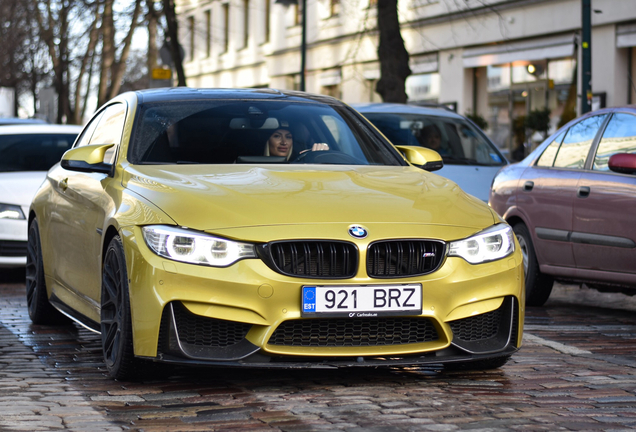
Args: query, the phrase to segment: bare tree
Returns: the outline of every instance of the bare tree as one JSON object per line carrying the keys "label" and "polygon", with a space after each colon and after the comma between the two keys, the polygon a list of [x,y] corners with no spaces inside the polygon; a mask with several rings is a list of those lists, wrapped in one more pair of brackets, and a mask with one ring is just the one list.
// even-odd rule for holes
{"label": "bare tree", "polygon": [[14,115],[17,114],[18,100],[19,94],[31,88],[31,82],[41,71],[39,67],[37,51],[41,48],[37,43],[31,43],[32,27],[30,22],[28,5],[19,0],[1,0],[0,6],[0,87],[9,87],[14,89],[16,94],[14,110]]}
{"label": "bare tree", "polygon": [[[53,71],[53,82],[58,98],[57,122],[81,123],[81,117],[77,112],[82,112],[82,100],[79,96],[85,74],[93,54],[98,34],[96,27],[99,14],[97,2],[89,3],[82,3],[71,0],[31,0],[40,38],[47,47]],[[76,70],[72,70],[72,62],[78,55],[81,59],[80,65]],[[85,41],[86,46],[84,55],[77,54]],[[92,20],[85,22],[78,18],[91,15]],[[73,93],[75,99],[70,99]],[[71,90],[74,85],[76,90]]]}
{"label": "bare tree", "polygon": [[114,7],[115,0],[104,0],[104,7],[102,13],[101,31],[102,41],[100,80],[98,91],[98,107],[118,94],[120,89],[126,66],[126,61],[130,52],[132,39],[135,30],[139,24],[139,19],[142,9],[142,0],[136,0],[132,11],[129,25],[127,27],[126,35],[120,45],[121,47],[118,54],[116,47],[116,31],[114,15]]}
{"label": "bare tree", "polygon": [[174,0],[163,0],[163,7],[167,25],[171,56],[177,72],[178,82],[178,86],[186,86],[186,79],[183,67],[183,63],[178,36],[178,25],[175,10],[175,5]]}
{"label": "bare tree", "polygon": [[380,62],[380,69],[381,75],[376,87],[377,93],[381,95],[384,102],[406,103],[407,99],[405,84],[406,79],[411,73],[409,65],[409,55],[401,35],[397,6],[398,0],[377,0],[377,14],[379,37],[378,57]]}

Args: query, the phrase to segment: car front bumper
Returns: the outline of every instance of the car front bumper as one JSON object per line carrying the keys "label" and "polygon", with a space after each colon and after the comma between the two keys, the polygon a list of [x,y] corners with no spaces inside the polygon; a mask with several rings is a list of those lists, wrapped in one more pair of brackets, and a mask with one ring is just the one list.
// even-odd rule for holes
{"label": "car front bumper", "polygon": [[[302,279],[278,274],[259,259],[245,259],[223,269],[175,262],[159,257],[148,249],[138,227],[122,230],[128,269],[135,355],[167,362],[262,367],[337,367],[421,364],[459,362],[509,355],[520,347],[523,327],[524,305],[522,258],[518,248],[512,256],[493,262],[473,266],[460,258],[447,258],[436,272],[423,276],[391,279],[373,279],[365,275],[364,245],[360,245],[360,269],[354,278],[339,280]],[[422,314],[410,316],[367,318],[339,318],[303,317],[301,313],[301,290],[303,285],[365,286],[414,283],[422,285]],[[405,336],[397,333],[415,334]]]}

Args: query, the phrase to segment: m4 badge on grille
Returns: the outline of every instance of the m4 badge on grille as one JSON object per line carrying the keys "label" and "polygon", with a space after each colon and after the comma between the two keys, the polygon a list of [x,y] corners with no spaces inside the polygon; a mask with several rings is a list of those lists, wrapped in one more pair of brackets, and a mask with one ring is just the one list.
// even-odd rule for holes
{"label": "m4 badge on grille", "polygon": [[426,252],[422,254],[423,258],[432,258],[436,256],[436,254],[432,252]]}

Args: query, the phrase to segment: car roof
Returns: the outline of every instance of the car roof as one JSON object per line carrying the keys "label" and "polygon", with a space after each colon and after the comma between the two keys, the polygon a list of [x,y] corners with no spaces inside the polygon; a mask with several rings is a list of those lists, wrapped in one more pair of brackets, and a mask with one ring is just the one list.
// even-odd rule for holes
{"label": "car roof", "polygon": [[150,102],[178,101],[216,99],[250,99],[300,101],[310,101],[330,104],[345,105],[337,99],[327,96],[295,91],[279,90],[270,88],[252,89],[205,88],[173,87],[175,88],[165,88],[141,90],[135,91],[139,103]]}
{"label": "car roof", "polygon": [[417,114],[431,116],[446,117],[460,119],[466,118],[450,110],[443,106],[422,106],[406,104],[392,103],[357,103],[350,106],[362,113],[390,113],[413,114]]}
{"label": "car roof", "polygon": [[82,130],[82,126],[72,125],[62,125],[40,124],[32,124],[28,125],[16,125],[4,126],[0,128],[0,135],[34,134],[78,134]]}
{"label": "car roof", "polygon": [[31,118],[24,118],[10,117],[8,118],[4,117],[0,117],[0,126],[9,125],[32,124],[47,124],[46,120]]}

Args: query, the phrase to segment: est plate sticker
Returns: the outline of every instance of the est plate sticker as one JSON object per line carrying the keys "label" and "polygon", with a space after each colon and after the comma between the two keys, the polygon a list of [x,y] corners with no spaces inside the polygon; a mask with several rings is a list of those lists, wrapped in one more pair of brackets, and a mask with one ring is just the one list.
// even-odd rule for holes
{"label": "est plate sticker", "polygon": [[302,316],[331,316],[368,317],[422,314],[422,288],[420,284],[407,284],[403,285],[380,285],[358,286],[302,286]]}

